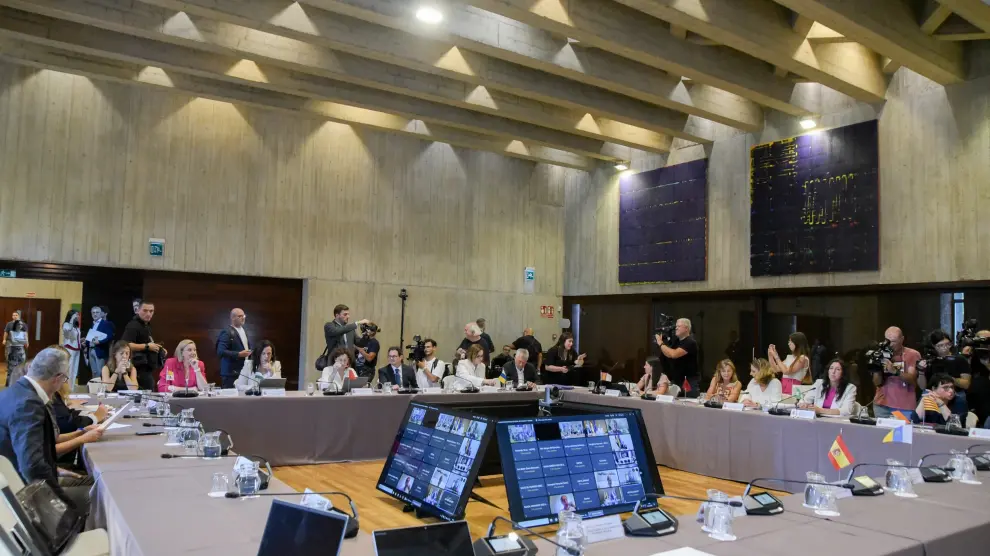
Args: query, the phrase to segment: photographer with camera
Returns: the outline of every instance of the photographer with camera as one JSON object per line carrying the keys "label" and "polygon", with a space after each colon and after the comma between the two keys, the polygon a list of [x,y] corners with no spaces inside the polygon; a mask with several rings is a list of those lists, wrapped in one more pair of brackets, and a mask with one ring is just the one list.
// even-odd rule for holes
{"label": "photographer with camera", "polygon": [[417,384],[420,389],[435,387],[439,387],[439,383],[445,373],[446,365],[444,362],[436,357],[436,352],[437,344],[435,340],[429,338],[422,340],[423,348],[422,359],[419,354],[414,352],[412,358],[415,362],[417,368],[416,375]]}
{"label": "photographer with camera", "polygon": [[923,391],[927,388],[932,388],[931,377],[945,373],[954,380],[955,390],[955,396],[949,405],[952,413],[958,415],[964,421],[968,410],[966,391],[970,388],[972,377],[969,362],[962,356],[952,354],[953,343],[951,336],[943,330],[939,329],[929,333],[929,345],[925,347],[924,357],[918,362],[919,378],[919,386]]}
{"label": "photographer with camera", "polygon": [[874,384],[877,388],[874,400],[874,415],[878,418],[890,418],[895,410],[900,412],[910,419],[914,420],[917,401],[915,391],[918,381],[917,365],[922,355],[916,350],[904,346],[904,334],[899,327],[889,327],[885,333],[885,341],[869,354],[869,369],[872,374]]}
{"label": "photographer with camera", "polygon": [[381,329],[374,323],[370,322],[369,323],[360,325],[361,337],[355,340],[355,369],[360,377],[373,377],[375,372],[375,364],[380,348],[380,343],[375,337]]}
{"label": "photographer with camera", "polygon": [[[672,384],[682,387],[685,379],[689,382],[690,390],[696,396],[699,391],[698,348],[697,344],[691,333],[692,328],[691,321],[685,318],[681,318],[676,321],[673,338],[665,339],[663,333],[655,334],[655,339],[663,356],[671,360],[670,379]],[[666,345],[668,340],[671,345]]]}
{"label": "photographer with camera", "polygon": [[359,325],[370,324],[367,319],[360,320],[355,323],[350,323],[350,316],[349,307],[343,304],[339,304],[333,308],[334,319],[324,325],[324,331],[326,343],[326,349],[327,353],[332,353],[337,347],[344,347],[353,357],[355,350],[355,331]]}
{"label": "photographer with camera", "polygon": [[977,417],[979,426],[990,429],[990,330],[982,330],[976,331],[979,327],[978,321],[972,319],[966,323],[965,330],[960,333],[957,343],[963,356],[968,358],[970,362],[971,383],[967,395],[967,403],[969,408]]}

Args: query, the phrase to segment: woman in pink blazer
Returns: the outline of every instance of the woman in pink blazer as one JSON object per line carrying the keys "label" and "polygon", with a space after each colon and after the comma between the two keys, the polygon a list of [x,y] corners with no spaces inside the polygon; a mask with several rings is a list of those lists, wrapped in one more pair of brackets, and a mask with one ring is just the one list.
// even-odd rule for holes
{"label": "woman in pink blazer", "polygon": [[198,357],[195,343],[191,340],[185,338],[177,346],[174,353],[174,357],[167,359],[160,374],[158,385],[158,392],[172,392],[179,390],[205,390],[207,382],[205,372],[205,365]]}

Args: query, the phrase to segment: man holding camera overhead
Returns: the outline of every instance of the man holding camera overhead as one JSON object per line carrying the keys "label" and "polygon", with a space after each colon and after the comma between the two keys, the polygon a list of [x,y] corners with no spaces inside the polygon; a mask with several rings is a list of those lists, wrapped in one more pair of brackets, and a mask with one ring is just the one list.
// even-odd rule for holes
{"label": "man holding camera overhead", "polygon": [[350,323],[350,316],[349,307],[343,304],[338,304],[334,309],[334,319],[324,325],[324,330],[327,348],[328,353],[332,353],[336,348],[341,347],[345,348],[354,357],[356,344],[355,337],[355,331],[359,325],[369,324],[370,320],[364,319],[360,320],[355,323]]}
{"label": "man holding camera overhead", "polygon": [[425,357],[424,359],[416,361],[416,372],[417,386],[421,389],[436,387],[440,387],[440,381],[445,373],[446,364],[441,360],[436,357],[436,351],[437,345],[435,340],[428,338],[423,340]]}
{"label": "man holding camera overhead", "polygon": [[891,418],[893,411],[899,411],[913,421],[917,402],[915,391],[918,381],[917,364],[922,357],[918,351],[904,346],[904,335],[899,327],[889,327],[885,333],[885,340],[889,343],[893,356],[883,361],[882,367],[872,369],[874,384],[877,388],[874,400],[874,415],[878,418]]}
{"label": "man holding camera overhead", "polygon": [[355,359],[355,369],[359,376],[370,378],[374,376],[375,370],[375,364],[380,348],[380,343],[375,337],[380,328],[374,323],[370,323],[360,326],[362,334],[361,337],[355,340],[355,348],[357,353]]}

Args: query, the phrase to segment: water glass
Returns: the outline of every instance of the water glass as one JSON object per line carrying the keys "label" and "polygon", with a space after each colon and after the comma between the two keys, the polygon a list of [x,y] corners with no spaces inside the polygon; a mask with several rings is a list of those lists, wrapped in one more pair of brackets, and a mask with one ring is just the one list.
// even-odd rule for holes
{"label": "water glass", "polygon": [[709,537],[719,541],[734,541],[738,538],[733,534],[732,525],[733,516],[729,506],[722,504],[715,504],[713,508],[709,508],[712,515]]}
{"label": "water glass", "polygon": [[949,428],[959,429],[963,428],[960,419],[958,415],[952,413],[946,422],[946,427]]}
{"label": "water glass", "polygon": [[315,392],[315,387],[314,383],[311,382],[306,384],[306,392],[308,396],[313,396]]}
{"label": "water glass", "polygon": [[182,430],[176,427],[177,428],[167,428],[166,431],[167,434],[165,446],[183,446],[183,441]]}
{"label": "water glass", "polygon": [[588,387],[589,391],[593,391],[595,389],[596,385],[597,384],[593,381],[589,381],[588,383]]}
{"label": "water glass", "polygon": [[384,382],[382,386],[382,392],[386,394],[391,394],[392,392],[392,384],[389,382]]}
{"label": "water glass", "polygon": [[[583,554],[586,549],[586,533],[582,518],[572,511],[563,511],[558,514],[559,525],[555,540],[559,545],[576,550],[579,554]],[[557,556],[572,556],[570,553],[563,549],[557,548]]]}
{"label": "water glass", "polygon": [[[885,474],[885,481],[887,488],[893,492],[897,497],[912,498],[916,498],[917,494],[913,490],[913,484],[906,468],[900,467],[888,467]],[[891,459],[887,459],[887,464],[892,466],[903,465],[901,462]]]}
{"label": "water glass", "polygon": [[219,472],[212,475],[212,485],[209,494],[210,497],[220,498],[225,496],[230,487],[230,481],[229,476],[225,473]]}
{"label": "water glass", "polygon": [[[712,510],[719,506],[725,506],[723,504],[704,502],[701,508],[703,513],[704,519],[702,530],[705,532],[712,533],[713,520],[715,512]],[[706,492],[708,500],[717,501],[728,502],[728,495],[725,493],[716,489],[708,489]]]}

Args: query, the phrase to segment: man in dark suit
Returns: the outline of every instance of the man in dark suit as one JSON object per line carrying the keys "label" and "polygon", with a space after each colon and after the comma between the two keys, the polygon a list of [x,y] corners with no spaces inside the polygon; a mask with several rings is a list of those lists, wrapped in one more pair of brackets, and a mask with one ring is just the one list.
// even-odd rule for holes
{"label": "man in dark suit", "polygon": [[234,388],[236,379],[240,376],[246,358],[251,355],[250,343],[244,325],[246,318],[245,312],[239,308],[234,308],[230,314],[230,326],[222,330],[218,336],[216,344],[217,353],[220,358],[220,370],[222,385],[225,389]]}
{"label": "man in dark suit", "polygon": [[101,376],[102,368],[110,358],[109,350],[113,343],[115,338],[115,325],[107,319],[107,312],[105,308],[101,306],[92,306],[91,313],[93,324],[90,332],[98,332],[106,335],[102,340],[95,337],[88,343],[89,350],[88,363],[92,372],[92,376],[97,378]]}
{"label": "man in dark suit", "polygon": [[327,348],[327,352],[332,353],[337,347],[344,347],[351,355],[354,360],[355,342],[355,331],[359,325],[367,324],[371,321],[364,319],[360,320],[355,323],[350,323],[350,316],[349,307],[340,303],[334,309],[334,319],[324,325],[324,330]]}
{"label": "man in dark suit", "polygon": [[503,369],[508,381],[513,387],[526,386],[534,387],[537,379],[536,370],[534,366],[528,362],[529,356],[528,350],[521,348],[515,351],[514,359],[504,365]]}
{"label": "man in dark suit", "polygon": [[56,463],[56,442],[79,438],[84,442],[99,440],[104,432],[96,428],[89,431],[60,435],[51,406],[51,398],[69,378],[69,355],[59,348],[46,348],[36,355],[26,375],[0,393],[0,455],[9,459],[24,482],[46,481],[56,490],[62,492],[76,507],[79,512],[87,513],[89,506],[89,488],[94,484],[90,477],[82,477],[59,470]]}
{"label": "man in dark suit", "polygon": [[402,354],[400,348],[392,346],[388,350],[388,358],[389,364],[379,369],[378,374],[378,384],[380,386],[387,382],[391,383],[394,387],[409,388],[417,388],[417,383],[415,373],[415,369],[411,366],[402,364]]}

